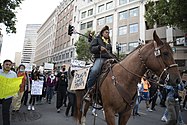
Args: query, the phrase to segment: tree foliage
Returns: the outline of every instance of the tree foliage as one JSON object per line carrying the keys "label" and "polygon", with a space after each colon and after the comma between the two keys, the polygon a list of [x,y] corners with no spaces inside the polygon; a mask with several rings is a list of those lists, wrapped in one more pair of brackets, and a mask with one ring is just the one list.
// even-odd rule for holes
{"label": "tree foliage", "polygon": [[150,0],[147,4],[146,7],[147,10],[145,14],[145,17],[147,21],[149,26],[153,26],[155,23],[159,23],[163,25],[170,26],[175,26],[184,31],[187,31],[187,10],[186,12],[187,4],[187,0],[160,0],[155,2]]}
{"label": "tree foliage", "polygon": [[[79,39],[75,44],[77,56],[77,59],[80,60],[88,62],[92,59],[92,54],[90,52],[90,43],[89,43],[87,38],[83,36],[80,36]],[[88,32],[89,33],[91,32],[89,31],[84,35],[88,36]],[[91,33],[94,34],[94,32]]]}
{"label": "tree foliage", "polygon": [[23,0],[0,0],[0,23],[1,23],[5,24],[6,28],[6,32],[9,33],[16,33],[16,27],[15,27],[17,19],[15,14],[16,12],[16,8],[19,7]]}

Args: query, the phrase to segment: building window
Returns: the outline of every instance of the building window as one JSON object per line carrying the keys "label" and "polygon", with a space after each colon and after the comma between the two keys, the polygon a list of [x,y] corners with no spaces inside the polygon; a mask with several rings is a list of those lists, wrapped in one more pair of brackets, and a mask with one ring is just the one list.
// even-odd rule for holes
{"label": "building window", "polygon": [[89,21],[91,22],[87,22],[87,28],[89,28],[93,26],[93,21]]}
{"label": "building window", "polygon": [[104,17],[99,19],[98,19],[97,23],[98,21],[98,25],[104,25],[105,23],[105,18]]}
{"label": "building window", "polygon": [[88,16],[94,15],[93,14],[93,9],[89,9],[91,10],[88,10]]}
{"label": "building window", "polygon": [[129,42],[129,51],[131,51],[135,49],[139,44],[138,42]]}
{"label": "building window", "polygon": [[81,18],[85,18],[86,16],[86,11],[85,11],[81,13]]}
{"label": "building window", "polygon": [[127,43],[124,43],[120,45],[121,47],[121,52],[123,53],[127,52]]}
{"label": "building window", "polygon": [[75,6],[75,13],[77,10],[77,6]]}
{"label": "building window", "polygon": [[113,7],[113,1],[106,3],[106,10],[112,9]]}
{"label": "building window", "polygon": [[136,1],[134,0],[129,0],[129,2]]}
{"label": "building window", "polygon": [[127,3],[127,0],[119,0],[119,5]]}
{"label": "building window", "polygon": [[81,28],[81,30],[86,29],[86,23],[81,24],[80,30]]}
{"label": "building window", "polygon": [[138,24],[130,24],[130,33],[133,33],[138,32]]}
{"label": "building window", "polygon": [[130,9],[130,17],[138,16],[138,13],[139,9],[137,8],[133,8],[135,9]]}
{"label": "building window", "polygon": [[119,29],[119,36],[122,35],[128,34],[127,33],[127,26],[120,26]]}
{"label": "building window", "polygon": [[74,22],[76,22],[76,16],[74,16]]}
{"label": "building window", "polygon": [[119,13],[119,20],[127,19],[128,17],[128,11],[123,11]]}
{"label": "building window", "polygon": [[109,33],[109,34],[111,38],[113,34],[113,30],[111,29],[110,28]]}
{"label": "building window", "polygon": [[99,13],[104,11],[104,4],[103,4],[99,6],[98,7],[98,11]]}
{"label": "building window", "polygon": [[113,16],[111,15],[109,16],[107,16],[106,19],[106,23],[112,23],[113,21]]}

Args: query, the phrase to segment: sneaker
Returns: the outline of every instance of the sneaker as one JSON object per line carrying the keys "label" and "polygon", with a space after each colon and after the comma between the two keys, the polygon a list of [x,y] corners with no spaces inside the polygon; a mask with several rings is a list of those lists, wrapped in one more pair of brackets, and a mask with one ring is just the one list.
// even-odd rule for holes
{"label": "sneaker", "polygon": [[35,109],[33,105],[32,108],[33,112]]}
{"label": "sneaker", "polygon": [[96,118],[98,116],[97,113],[93,112],[92,111],[92,116],[93,114]]}
{"label": "sneaker", "polygon": [[164,116],[160,119],[162,120],[160,121],[167,122],[167,120],[166,116]]}
{"label": "sneaker", "polygon": [[152,112],[153,110],[149,108],[147,108],[147,111]]}
{"label": "sneaker", "polygon": [[29,112],[31,110],[31,106],[29,104],[28,109]]}
{"label": "sneaker", "polygon": [[60,109],[61,108],[57,109],[57,113],[60,113]]}

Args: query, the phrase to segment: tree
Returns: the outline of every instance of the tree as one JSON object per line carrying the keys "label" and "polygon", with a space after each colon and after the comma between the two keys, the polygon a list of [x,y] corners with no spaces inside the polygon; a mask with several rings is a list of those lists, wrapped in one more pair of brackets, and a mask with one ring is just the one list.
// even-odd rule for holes
{"label": "tree", "polygon": [[16,33],[16,27],[15,27],[17,19],[15,14],[16,12],[16,8],[19,7],[23,0],[1,0],[0,3],[0,23],[1,23],[5,24],[6,28],[6,32],[9,33]]}
{"label": "tree", "polygon": [[186,12],[187,4],[187,0],[167,0],[151,1],[151,0],[146,4],[146,8],[147,10],[145,14],[145,18],[147,21],[149,26],[153,26],[154,24],[158,24],[158,23],[163,25],[170,26],[175,26],[184,31],[187,31],[187,10]]}
{"label": "tree", "polygon": [[[84,37],[87,36],[89,36],[87,35],[91,32],[89,31],[84,35],[86,36],[80,36],[79,39],[75,44],[77,56],[77,59],[80,60],[88,62],[91,60],[92,60],[92,54],[90,52],[90,43],[88,42],[88,38]],[[91,33],[94,34],[94,32]]]}

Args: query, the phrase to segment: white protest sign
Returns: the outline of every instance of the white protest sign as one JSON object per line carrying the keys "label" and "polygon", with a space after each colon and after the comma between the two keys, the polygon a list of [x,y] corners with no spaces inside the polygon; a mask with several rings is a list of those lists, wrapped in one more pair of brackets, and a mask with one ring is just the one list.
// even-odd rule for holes
{"label": "white protest sign", "polygon": [[72,82],[70,90],[78,90],[85,89],[86,84],[89,71],[90,67],[88,68],[83,69],[76,71],[75,72],[74,77]]}
{"label": "white protest sign", "polygon": [[50,63],[45,63],[44,65],[44,69],[49,69],[53,70],[54,68],[54,64]]}
{"label": "white protest sign", "polygon": [[81,69],[85,67],[86,63],[85,61],[75,60],[72,59],[71,62],[71,70],[77,70]]}
{"label": "white protest sign", "polygon": [[32,69],[32,64],[30,63],[23,63],[21,64],[25,65],[25,71],[30,71],[31,73]]}
{"label": "white protest sign", "polygon": [[42,95],[43,83],[43,81],[36,81],[32,80],[31,93],[31,95]]}

